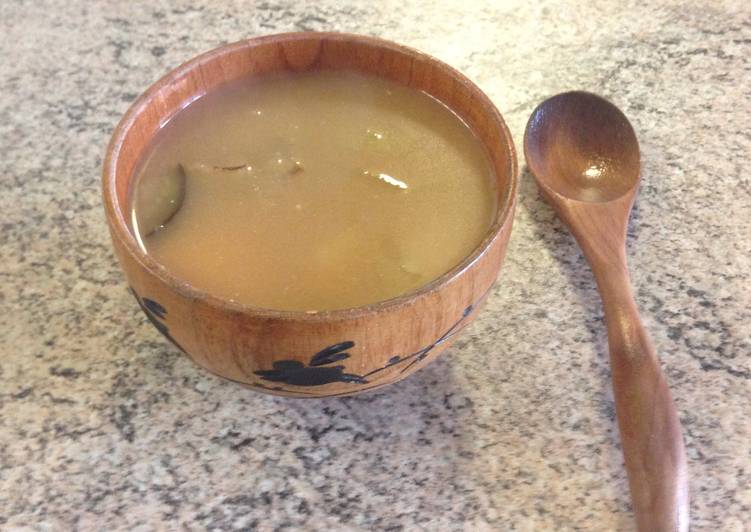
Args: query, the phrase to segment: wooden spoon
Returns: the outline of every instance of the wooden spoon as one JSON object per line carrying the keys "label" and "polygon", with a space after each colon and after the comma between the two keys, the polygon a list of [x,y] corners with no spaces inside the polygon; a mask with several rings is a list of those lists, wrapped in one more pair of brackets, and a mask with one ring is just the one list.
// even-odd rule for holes
{"label": "wooden spoon", "polygon": [[652,345],[643,327],[633,297],[626,263],[625,244],[628,219],[639,184],[640,161],[638,141],[628,120],[618,108],[603,98],[586,92],[568,92],[550,98],[537,107],[529,120],[524,139],[526,161],[542,193],[574,235],[593,271],[605,309],[615,403],[625,461],[637,524],[640,531],[688,531],[689,516],[686,457],[680,424],[672,398]]}

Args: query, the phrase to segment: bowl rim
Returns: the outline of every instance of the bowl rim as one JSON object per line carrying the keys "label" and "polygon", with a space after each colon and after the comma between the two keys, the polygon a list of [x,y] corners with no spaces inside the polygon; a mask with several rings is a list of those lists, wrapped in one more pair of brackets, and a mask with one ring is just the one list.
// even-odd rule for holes
{"label": "bowl rim", "polygon": [[[262,318],[293,321],[339,321],[382,312],[411,304],[424,296],[434,293],[459,278],[487,252],[508,222],[512,224],[518,189],[518,162],[512,136],[501,114],[487,95],[473,82],[458,70],[430,55],[413,48],[379,38],[350,33],[330,32],[288,32],[254,37],[223,45],[198,55],[171,70],[149,86],[132,104],[114,129],[106,151],[102,174],[102,190],[105,209],[113,238],[117,238],[131,257],[150,274],[184,298],[228,311]],[[494,126],[499,127],[509,156],[509,175],[508,192],[504,204],[498,206],[494,220],[482,241],[462,261],[445,273],[414,290],[389,299],[355,307],[315,311],[280,310],[253,306],[213,295],[172,274],[169,270],[143,251],[130,230],[117,196],[116,185],[118,179],[117,164],[123,144],[132,125],[159,92],[172,81],[181,78],[202,64],[234,51],[263,44],[288,42],[309,39],[358,43],[389,50],[436,65],[441,71],[469,89],[478,103],[486,109]]]}

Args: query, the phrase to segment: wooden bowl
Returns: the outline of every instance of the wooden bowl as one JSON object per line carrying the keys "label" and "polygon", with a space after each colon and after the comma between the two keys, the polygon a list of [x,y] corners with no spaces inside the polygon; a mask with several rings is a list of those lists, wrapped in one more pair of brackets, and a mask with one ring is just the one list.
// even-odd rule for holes
{"label": "wooden bowl", "polygon": [[[107,151],[103,172],[103,195],[107,218],[116,253],[137,301],[155,327],[200,366],[221,377],[264,392],[288,396],[317,397],[353,394],[398,381],[428,363],[450,344],[456,334],[472,320],[498,274],[511,230],[517,190],[517,162],[512,139],[502,118],[485,93],[455,69],[420,52],[390,42],[363,36],[332,33],[292,33],[262,37],[227,45],[194,58],[163,77],[138,98],[116,127]],[[491,158],[498,185],[499,205],[492,228],[474,252],[449,272],[412,293],[375,304],[351,309],[307,313],[256,308],[224,300],[196,289],[171,274],[140,249],[126,221],[129,188],[138,164],[162,124],[192,101],[232,80],[282,71],[304,71],[318,69],[351,70],[383,77],[428,93],[456,112],[483,142]]]}

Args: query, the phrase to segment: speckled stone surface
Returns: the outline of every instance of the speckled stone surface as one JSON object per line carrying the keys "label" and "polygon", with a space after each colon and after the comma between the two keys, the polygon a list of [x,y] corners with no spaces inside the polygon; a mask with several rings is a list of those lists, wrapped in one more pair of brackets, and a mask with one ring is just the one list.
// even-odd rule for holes
{"label": "speckled stone surface", "polygon": [[632,120],[642,144],[644,180],[630,228],[628,253],[638,301],[671,383],[685,429],[690,466],[693,530],[740,531],[751,527],[751,10],[742,1],[566,2],[360,2],[346,7],[334,1],[196,2],[1,1],[0,10],[0,529],[12,530],[378,530],[629,530],[633,529],[611,395],[602,312],[590,273],[574,242],[541,199],[524,169],[515,227],[503,273],[478,320],[439,361],[398,385],[362,397],[301,402],[265,396],[226,383],[197,369],[149,325],[130,296],[111,251],[100,199],[99,176],[105,145],[116,122],[139,92],[177,63],[224,42],[281,31],[331,29],[377,35],[420,48],[462,69],[490,95],[506,118],[519,148],[526,120],[536,103],[558,91],[577,88],[598,92],[615,101]]}

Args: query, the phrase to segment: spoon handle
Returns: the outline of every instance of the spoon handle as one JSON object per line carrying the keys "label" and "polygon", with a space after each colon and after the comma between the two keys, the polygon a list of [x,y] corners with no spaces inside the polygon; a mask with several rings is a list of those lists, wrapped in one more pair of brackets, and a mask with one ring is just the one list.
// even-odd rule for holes
{"label": "spoon handle", "polygon": [[653,346],[643,326],[633,297],[626,265],[625,250],[606,261],[599,261],[594,257],[589,257],[604,305],[610,355],[613,388],[621,439],[637,526],[640,531],[687,531],[689,518],[686,457],[679,418]]}

